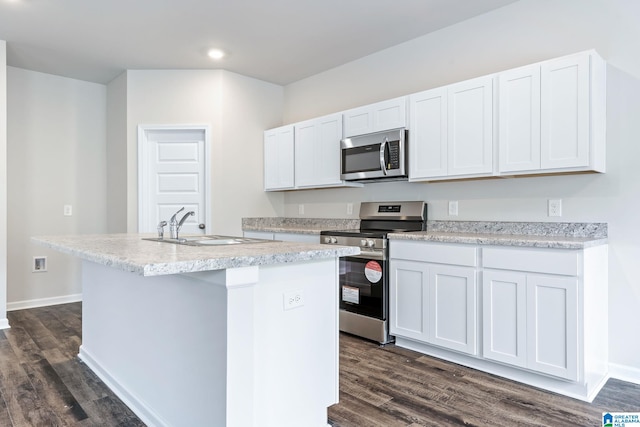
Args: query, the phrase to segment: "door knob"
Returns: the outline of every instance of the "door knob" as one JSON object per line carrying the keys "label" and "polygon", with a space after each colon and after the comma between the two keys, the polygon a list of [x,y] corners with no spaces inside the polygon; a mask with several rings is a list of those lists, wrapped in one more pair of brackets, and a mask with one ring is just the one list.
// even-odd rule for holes
{"label": "door knob", "polygon": [[203,223],[201,223],[198,225],[199,229],[205,229],[205,224]]}

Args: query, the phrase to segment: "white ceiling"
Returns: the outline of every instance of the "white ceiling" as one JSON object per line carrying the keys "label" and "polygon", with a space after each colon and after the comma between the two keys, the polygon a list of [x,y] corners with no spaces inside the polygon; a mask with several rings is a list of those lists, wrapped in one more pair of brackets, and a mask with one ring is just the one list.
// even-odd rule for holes
{"label": "white ceiling", "polygon": [[[12,66],[99,83],[107,83],[127,69],[224,69],[278,84],[284,85],[503,6],[517,0],[0,0],[0,40],[7,41],[7,63]],[[206,55],[207,50],[215,45],[231,53],[226,59],[214,64]]]}

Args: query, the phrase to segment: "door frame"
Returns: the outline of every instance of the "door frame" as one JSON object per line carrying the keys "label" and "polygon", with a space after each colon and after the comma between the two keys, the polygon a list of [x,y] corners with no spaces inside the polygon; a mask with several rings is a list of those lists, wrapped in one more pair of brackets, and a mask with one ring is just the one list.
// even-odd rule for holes
{"label": "door frame", "polygon": [[143,229],[144,221],[148,213],[148,207],[144,202],[148,197],[147,185],[149,177],[148,163],[147,159],[150,153],[149,147],[148,132],[152,131],[175,130],[195,130],[204,132],[204,160],[205,188],[203,189],[205,198],[205,209],[206,211],[204,220],[205,226],[205,234],[210,234],[211,228],[211,151],[211,134],[210,125],[206,124],[185,124],[181,125],[137,125],[138,143],[138,174],[137,178],[138,182],[138,232]]}

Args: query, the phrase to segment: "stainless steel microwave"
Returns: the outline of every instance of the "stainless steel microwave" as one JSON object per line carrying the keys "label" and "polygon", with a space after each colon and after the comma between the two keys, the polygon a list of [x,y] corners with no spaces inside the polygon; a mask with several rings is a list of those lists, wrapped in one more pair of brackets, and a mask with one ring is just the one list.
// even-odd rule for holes
{"label": "stainless steel microwave", "polygon": [[407,131],[403,128],[392,130],[351,137],[341,140],[341,179],[348,181],[369,181],[392,180],[407,180]]}

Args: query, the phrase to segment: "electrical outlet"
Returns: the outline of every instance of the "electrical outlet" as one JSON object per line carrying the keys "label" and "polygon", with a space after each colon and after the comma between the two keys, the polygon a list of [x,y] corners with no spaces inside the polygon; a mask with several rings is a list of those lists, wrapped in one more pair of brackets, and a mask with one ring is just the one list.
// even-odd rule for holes
{"label": "electrical outlet", "polygon": [[64,205],[63,210],[63,215],[66,216],[72,216],[72,205]]}
{"label": "electrical outlet", "polygon": [[448,212],[449,216],[457,216],[458,214],[458,201],[449,201],[448,208]]}
{"label": "electrical outlet", "polygon": [[283,293],[284,310],[289,310],[294,308],[303,306],[304,302],[303,291],[301,290],[297,290],[295,291],[291,291]]}
{"label": "electrical outlet", "polygon": [[352,215],[353,213],[353,203],[347,203],[347,215]]}
{"label": "electrical outlet", "polygon": [[304,215],[304,206],[303,204],[299,204],[298,207],[298,214],[300,215]]}
{"label": "electrical outlet", "polygon": [[548,202],[548,216],[551,217],[561,217],[562,215],[562,200],[560,199],[549,199]]}
{"label": "electrical outlet", "polygon": [[33,257],[33,261],[32,272],[46,272],[47,270],[47,257],[45,256],[36,256],[38,257]]}

